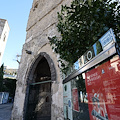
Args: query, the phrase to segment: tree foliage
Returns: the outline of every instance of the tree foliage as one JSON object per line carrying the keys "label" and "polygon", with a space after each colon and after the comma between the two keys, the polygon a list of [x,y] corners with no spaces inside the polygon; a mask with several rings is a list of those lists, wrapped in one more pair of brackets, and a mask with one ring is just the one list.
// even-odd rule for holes
{"label": "tree foliage", "polygon": [[[60,55],[60,58],[66,61],[70,64],[72,64],[82,55],[83,55],[86,50],[94,43],[107,31],[111,28],[113,29],[116,36],[116,39],[119,40],[120,38],[120,3],[119,5],[117,1],[112,2],[112,0],[84,0],[86,1],[78,0],[74,0],[71,4],[71,6],[67,6],[67,5],[61,7],[61,12],[58,12],[58,25],[57,23],[58,32],[60,32],[61,36],[62,37],[54,36],[50,42],[54,51]],[[65,68],[65,66],[66,65],[62,64],[63,68]]]}
{"label": "tree foliage", "polygon": [[2,64],[0,68],[0,92],[9,92],[9,95],[12,97],[14,97],[15,93],[16,85],[16,79],[12,79],[6,78],[5,79],[3,78],[4,72],[4,65]]}
{"label": "tree foliage", "polygon": [[4,84],[2,88],[4,92],[9,92],[9,96],[14,98],[16,87],[16,79],[5,78],[4,80]]}

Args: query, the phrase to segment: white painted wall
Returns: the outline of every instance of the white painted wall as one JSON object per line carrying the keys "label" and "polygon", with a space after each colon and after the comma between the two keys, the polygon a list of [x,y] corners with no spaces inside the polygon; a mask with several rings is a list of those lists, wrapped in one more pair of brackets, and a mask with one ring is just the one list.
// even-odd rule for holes
{"label": "white painted wall", "polygon": [[10,28],[8,24],[7,20],[1,19],[0,20],[0,66],[1,64],[2,59],[4,52],[5,48],[8,37],[10,29]]}

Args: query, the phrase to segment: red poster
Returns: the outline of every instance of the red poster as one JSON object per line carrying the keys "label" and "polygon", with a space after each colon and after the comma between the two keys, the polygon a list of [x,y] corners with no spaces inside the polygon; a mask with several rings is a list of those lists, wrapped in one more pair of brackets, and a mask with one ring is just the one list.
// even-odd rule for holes
{"label": "red poster", "polygon": [[89,110],[90,120],[120,120],[120,60],[118,56],[115,56],[115,57],[99,66],[93,69],[86,73],[86,89],[88,94],[88,98],[89,102],[88,101],[89,106]]}
{"label": "red poster", "polygon": [[73,110],[80,112],[79,111],[79,107],[78,96],[78,92],[77,88],[73,88],[72,91],[73,103]]}

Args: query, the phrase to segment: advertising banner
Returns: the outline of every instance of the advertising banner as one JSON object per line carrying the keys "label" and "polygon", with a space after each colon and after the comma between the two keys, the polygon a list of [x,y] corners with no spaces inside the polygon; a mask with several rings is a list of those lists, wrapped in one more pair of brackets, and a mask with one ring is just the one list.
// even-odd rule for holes
{"label": "advertising banner", "polygon": [[86,88],[88,95],[88,102],[89,110],[90,120],[120,120],[120,84],[120,61],[119,56],[116,55],[116,56],[111,59],[108,61],[87,72],[85,75]]}
{"label": "advertising banner", "polygon": [[73,110],[80,112],[79,111],[79,105],[78,96],[78,92],[77,88],[73,88],[72,91],[73,103]]}

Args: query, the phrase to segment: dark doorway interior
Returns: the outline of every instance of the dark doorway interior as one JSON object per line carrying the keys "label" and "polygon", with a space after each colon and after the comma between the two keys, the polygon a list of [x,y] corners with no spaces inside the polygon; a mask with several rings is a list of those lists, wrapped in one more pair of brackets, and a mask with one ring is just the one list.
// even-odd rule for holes
{"label": "dark doorway interior", "polygon": [[31,84],[30,85],[29,90],[29,94],[27,106],[26,116],[26,120],[51,120],[51,75],[50,68],[46,59],[43,57],[38,64],[36,68],[33,77],[34,75],[33,79],[33,83]]}

